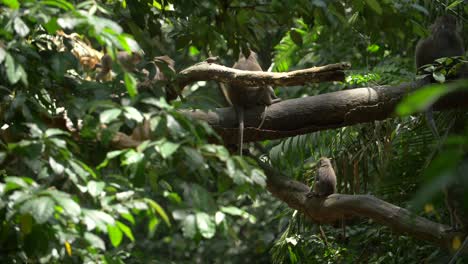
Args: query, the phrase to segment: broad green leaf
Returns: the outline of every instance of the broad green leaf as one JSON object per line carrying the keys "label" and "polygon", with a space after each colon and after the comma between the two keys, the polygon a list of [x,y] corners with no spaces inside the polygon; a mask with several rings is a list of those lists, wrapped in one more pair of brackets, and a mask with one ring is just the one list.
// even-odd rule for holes
{"label": "broad green leaf", "polygon": [[135,97],[137,94],[138,93],[137,88],[137,81],[135,77],[131,74],[126,72],[124,74],[124,79],[125,85],[129,94],[131,97]]}
{"label": "broad green leaf", "polygon": [[402,102],[398,105],[396,109],[396,113],[401,116],[409,115],[418,112],[424,111],[429,106],[434,103],[437,99],[451,91],[451,89],[445,85],[441,84],[435,84],[420,89],[414,92],[402,100]]}
{"label": "broad green leaf", "polygon": [[122,212],[121,217],[125,219],[134,225],[135,225],[135,220],[132,214],[130,213],[123,213]]}
{"label": "broad green leaf", "polygon": [[117,225],[124,234],[133,242],[135,241],[135,239],[130,228],[121,222],[120,221],[116,221]]}
{"label": "broad green leaf", "polygon": [[132,149],[129,149],[125,154],[122,163],[122,165],[129,165],[134,164],[139,162],[144,158],[144,154],[140,152],[138,152]]}
{"label": "broad green leaf", "polygon": [[58,204],[63,208],[65,212],[71,216],[76,216],[80,215],[81,211],[81,208],[79,204],[77,203],[72,199],[68,197],[62,197],[59,199],[55,199]]}
{"label": "broad green leaf", "polygon": [[85,232],[84,237],[86,241],[88,241],[92,247],[97,248],[102,250],[106,250],[104,241],[98,236],[94,235],[94,234],[89,232]]}
{"label": "broad green leaf", "polygon": [[52,137],[61,135],[65,135],[68,136],[69,134],[69,133],[60,129],[54,128],[50,128],[52,129],[47,129],[45,132],[45,137]]}
{"label": "broad green leaf", "polygon": [[115,221],[113,217],[106,213],[101,211],[95,210],[83,209],[83,214],[84,212],[85,217],[84,221],[87,226],[88,230],[91,230],[97,227],[102,231],[106,231],[107,229],[107,225],[115,225]]}
{"label": "broad green leaf", "polygon": [[142,114],[135,108],[130,106],[125,106],[124,109],[124,113],[125,117],[129,119],[134,120],[139,123],[141,123],[142,122],[144,118]]}
{"label": "broad green leaf", "polygon": [[55,160],[53,157],[49,157],[49,164],[50,166],[54,172],[54,173],[59,175],[63,174],[65,168],[64,167],[64,166],[57,162]]}
{"label": "broad green leaf", "polygon": [[197,233],[196,222],[195,215],[188,215],[182,222],[182,230],[185,237],[190,238],[194,238]]}
{"label": "broad green leaf", "polygon": [[22,204],[19,211],[23,214],[28,214],[32,215],[35,220],[38,224],[43,224],[53,215],[55,203],[51,197],[45,196],[42,196],[29,200]]}
{"label": "broad green leaf", "polygon": [[169,141],[163,140],[162,140],[158,142],[158,143],[155,147],[158,152],[160,153],[164,160],[165,159],[166,159],[176,152],[180,145],[179,143],[174,143]]}
{"label": "broad green leaf", "polygon": [[22,214],[20,218],[20,228],[23,234],[27,235],[27,234],[31,233],[32,229],[32,225],[33,223],[32,218],[30,214]]}
{"label": "broad green leaf", "polygon": [[99,196],[103,192],[105,185],[105,183],[103,182],[97,182],[92,180],[88,182],[87,187],[88,192],[91,196],[95,197]]}
{"label": "broad green leaf", "polygon": [[16,0],[2,0],[1,2],[3,3],[12,9],[18,9],[19,7],[19,2]]}
{"label": "broad green leaf", "polygon": [[16,17],[14,20],[14,28],[16,33],[22,37],[24,37],[28,35],[30,31],[29,27],[28,27],[20,17]]}
{"label": "broad green leaf", "polygon": [[381,6],[378,1],[379,0],[366,0],[366,2],[371,8],[373,10],[379,15],[381,15],[383,11]]}
{"label": "broad green leaf", "polygon": [[104,124],[107,124],[115,120],[119,117],[122,112],[122,110],[120,109],[109,109],[100,113],[100,122]]}
{"label": "broad green leaf", "polygon": [[120,244],[122,240],[123,236],[123,234],[120,228],[115,225],[108,225],[107,228],[109,238],[111,242],[114,247],[118,247]]}
{"label": "broad green leaf", "polygon": [[196,219],[197,227],[203,237],[209,239],[213,237],[215,235],[216,231],[216,226],[214,221],[211,216],[203,212],[197,212],[196,215]]}

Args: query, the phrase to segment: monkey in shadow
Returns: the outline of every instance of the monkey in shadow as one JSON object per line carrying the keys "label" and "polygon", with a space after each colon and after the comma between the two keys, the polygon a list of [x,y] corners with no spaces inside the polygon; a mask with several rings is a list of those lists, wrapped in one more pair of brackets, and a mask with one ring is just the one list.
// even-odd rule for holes
{"label": "monkey in shadow", "polygon": [[[423,66],[433,64],[438,58],[462,56],[466,53],[465,52],[463,40],[457,27],[457,22],[455,17],[451,15],[444,15],[437,18],[435,21],[430,27],[431,34],[426,38],[419,41],[415,50],[415,55],[416,69],[417,73],[421,71]],[[425,112],[427,124],[436,138],[440,138],[433,116],[433,111],[431,106]],[[455,78],[464,78],[468,77],[468,64],[463,64]],[[424,80],[427,84],[434,81],[431,76],[427,76]]]}
{"label": "monkey in shadow", "polygon": [[[265,106],[265,108],[259,128],[262,126],[266,116],[266,111],[268,106],[281,100],[275,96],[273,88],[267,85],[261,86],[251,86],[242,84],[232,83],[222,88],[223,92],[227,99],[227,100],[235,109],[239,126],[239,153],[242,157],[244,126],[244,112],[246,108],[257,106]],[[232,68],[240,70],[251,71],[263,71],[258,62],[257,54],[250,50],[250,53],[247,57],[240,52],[238,61],[234,64]]]}

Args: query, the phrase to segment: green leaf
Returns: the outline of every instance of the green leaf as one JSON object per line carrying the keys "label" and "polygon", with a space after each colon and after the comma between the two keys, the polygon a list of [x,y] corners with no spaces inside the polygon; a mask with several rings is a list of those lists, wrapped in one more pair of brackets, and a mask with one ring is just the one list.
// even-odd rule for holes
{"label": "green leaf", "polygon": [[451,4],[446,7],[446,10],[454,9],[455,7],[464,2],[464,0],[457,0],[451,3]]}
{"label": "green leaf", "polygon": [[433,75],[434,79],[438,82],[440,83],[444,83],[446,79],[444,74],[440,72],[434,72]]}
{"label": "green leaf", "polygon": [[112,245],[117,248],[120,244],[122,240],[123,236],[123,234],[119,227],[118,227],[115,225],[108,225],[107,227],[108,235]]}
{"label": "green leaf", "polygon": [[122,111],[121,109],[116,109],[109,109],[104,111],[100,113],[100,122],[104,124],[110,123],[111,122],[118,118]]}
{"label": "green leaf", "polygon": [[194,238],[197,233],[196,224],[195,215],[188,215],[182,222],[182,230],[185,237],[190,238]]}
{"label": "green leaf", "polygon": [[35,220],[38,224],[43,224],[53,215],[54,211],[55,202],[49,197],[45,196],[42,196],[29,200],[22,204],[19,211],[23,214],[29,214],[33,216]]}
{"label": "green leaf", "polygon": [[50,128],[52,129],[47,129],[45,132],[45,137],[53,137],[61,135],[65,135],[68,136],[69,134],[69,133],[60,129],[54,128]]}
{"label": "green leaf", "polygon": [[20,228],[23,234],[27,235],[27,234],[31,233],[32,229],[32,224],[33,224],[31,215],[29,214],[22,214],[20,218]]}
{"label": "green leaf", "polygon": [[209,239],[213,237],[215,235],[216,231],[216,226],[214,220],[207,214],[203,212],[197,212],[196,215],[196,219],[197,227],[203,237]]}
{"label": "green leaf", "polygon": [[62,0],[43,0],[45,1],[41,1],[41,4],[53,6],[60,8],[66,11],[68,11],[75,10],[74,6],[70,3],[66,1]]}
{"label": "green leaf", "polygon": [[156,211],[161,217],[165,222],[168,225],[166,226],[171,226],[169,219],[163,208],[160,205],[154,201],[148,198],[145,198],[146,203]]}
{"label": "green leaf", "polygon": [[105,183],[103,182],[97,182],[92,180],[90,181],[89,181],[87,185],[88,193],[93,197],[97,197],[103,192],[105,185]]}
{"label": "green leaf", "polygon": [[135,77],[131,74],[126,72],[124,74],[124,79],[125,85],[129,94],[131,97],[135,97],[137,94],[138,93],[137,88],[137,81]]}
{"label": "green leaf", "polygon": [[72,199],[68,197],[62,197],[59,199],[55,199],[57,203],[61,206],[68,215],[72,216],[76,216],[80,215],[81,211],[81,208],[79,204],[77,203]]}
{"label": "green leaf", "polygon": [[128,213],[123,213],[122,212],[121,217],[125,219],[134,225],[135,225],[135,220],[132,214]]}
{"label": "green leaf", "polygon": [[49,157],[49,164],[51,167],[55,174],[59,175],[63,174],[65,168],[64,167],[64,166],[57,162],[55,160],[53,157]]}
{"label": "green leaf", "polygon": [[14,59],[8,52],[5,56],[5,58],[6,74],[8,79],[11,84],[15,84],[21,79],[26,77],[26,73],[21,65],[15,63]]}
{"label": "green leaf", "polygon": [[88,241],[92,247],[100,249],[104,251],[106,248],[105,249],[105,244],[103,240],[99,237],[95,235],[94,234],[89,232],[85,232],[84,237],[86,241]]}
{"label": "green leaf", "polygon": [[301,33],[298,32],[298,31],[294,29],[290,31],[289,34],[292,40],[296,45],[301,47],[303,44],[303,39]]}
{"label": "green leaf", "polygon": [[376,44],[371,44],[373,45],[369,45],[367,48],[367,51],[370,53],[376,53],[378,50],[379,52],[380,46]]}
{"label": "green leaf", "polygon": [[122,162],[122,165],[127,165],[139,163],[144,157],[144,154],[140,152],[138,152],[132,149],[130,149],[125,153],[124,158]]}
{"label": "green leaf", "polygon": [[139,123],[141,123],[142,122],[144,118],[143,116],[136,108],[128,106],[125,106],[124,109],[124,114],[126,118],[134,120]]}
{"label": "green leaf", "polygon": [[423,111],[432,104],[438,99],[442,96],[454,90],[442,84],[434,84],[429,86],[422,88],[414,92],[402,100],[402,102],[398,105],[396,109],[396,113],[401,116],[409,115],[414,113]]}
{"label": "green leaf", "polygon": [[115,225],[115,221],[113,217],[110,215],[104,212],[96,210],[83,209],[83,212],[85,216],[84,220],[86,225],[87,225],[88,230],[91,230],[97,227],[102,231],[105,231],[107,225]]}
{"label": "green leaf", "polygon": [[24,37],[28,35],[30,31],[29,27],[28,27],[20,17],[16,17],[14,20],[14,28],[16,33],[22,37]]}
{"label": "green leaf", "polygon": [[2,2],[10,8],[13,9],[17,9],[19,8],[19,4],[17,0],[4,0],[0,1]]}
{"label": "green leaf", "polygon": [[121,222],[120,221],[116,221],[117,225],[124,234],[133,242],[135,241],[135,239],[130,228]]}
{"label": "green leaf", "polygon": [[381,6],[377,0],[366,0],[366,2],[371,8],[373,10],[378,14],[381,15],[383,11]]}
{"label": "green leaf", "polygon": [[158,152],[160,153],[164,160],[165,159],[166,159],[176,152],[180,145],[180,144],[164,140],[160,140],[162,141],[158,141],[158,143],[155,147]]}

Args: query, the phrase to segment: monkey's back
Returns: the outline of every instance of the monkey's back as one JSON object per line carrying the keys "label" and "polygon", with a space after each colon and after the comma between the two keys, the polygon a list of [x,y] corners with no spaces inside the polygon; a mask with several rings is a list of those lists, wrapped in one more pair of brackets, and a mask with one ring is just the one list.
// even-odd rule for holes
{"label": "monkey's back", "polygon": [[327,166],[325,167],[320,167],[317,172],[316,179],[314,186],[314,193],[318,194],[320,196],[327,196],[331,194],[336,193],[336,176],[334,171],[332,167]]}
{"label": "monkey's back", "polygon": [[[236,84],[232,84],[228,86],[226,91],[231,103],[237,106],[252,107],[258,105],[270,105],[272,100],[269,91],[268,86],[261,87],[257,86],[240,85]],[[262,69],[254,57],[253,58],[251,54],[247,60],[243,57],[236,62],[233,67],[235,69],[247,71],[262,71]]]}
{"label": "monkey's back", "polygon": [[455,31],[453,32],[442,29],[438,29],[432,35],[425,39],[420,40],[417,44],[415,58],[416,56],[416,65],[417,69],[424,65],[431,64],[437,59],[444,57],[448,57],[461,56],[465,53],[463,41],[459,34]]}

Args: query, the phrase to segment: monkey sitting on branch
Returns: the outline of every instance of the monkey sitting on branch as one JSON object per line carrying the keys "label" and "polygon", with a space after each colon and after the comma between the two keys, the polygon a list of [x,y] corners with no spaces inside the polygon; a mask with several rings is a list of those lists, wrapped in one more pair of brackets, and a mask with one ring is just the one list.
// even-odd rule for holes
{"label": "monkey sitting on branch", "polygon": [[[450,15],[445,15],[437,18],[434,23],[430,28],[432,34],[426,38],[419,41],[416,47],[415,54],[416,68],[417,72],[421,71],[422,67],[426,65],[432,64],[438,59],[448,57],[463,56],[465,52],[463,41],[458,31],[456,18]],[[429,127],[436,138],[440,138],[437,128],[434,121],[432,106],[426,110],[426,117]],[[462,65],[461,72],[458,73],[456,77],[468,77],[468,70],[466,65]],[[432,77],[426,77],[428,83],[432,81]]]}
{"label": "monkey sitting on branch", "polygon": [[321,198],[329,196],[337,191],[336,187],[337,181],[335,172],[331,163],[331,159],[324,157],[319,159],[317,166],[318,166],[317,173],[315,177],[313,188],[311,190],[307,195],[307,197],[319,197]]}
{"label": "monkey sitting on branch", "polygon": [[[239,153],[242,157],[244,124],[244,112],[245,108],[257,106],[265,106],[265,110],[259,128],[263,124],[266,114],[267,107],[273,103],[280,101],[281,99],[275,97],[273,89],[271,86],[249,86],[232,83],[226,87],[225,94],[228,100],[233,106],[236,112],[239,126]],[[257,60],[257,54],[251,50],[249,55],[247,58],[241,53],[237,62],[233,66],[234,69],[249,71],[263,71]]]}

